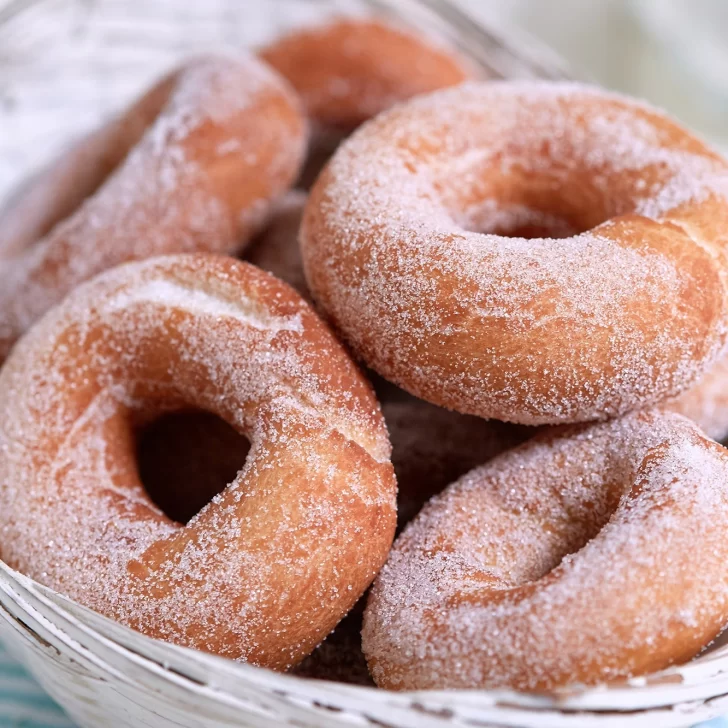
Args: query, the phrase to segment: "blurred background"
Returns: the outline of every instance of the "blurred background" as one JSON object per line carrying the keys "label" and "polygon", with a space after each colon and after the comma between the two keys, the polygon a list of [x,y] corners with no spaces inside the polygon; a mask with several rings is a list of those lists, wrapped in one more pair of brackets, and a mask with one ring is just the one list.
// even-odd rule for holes
{"label": "blurred background", "polygon": [[728,2],[724,0],[473,0],[468,6],[484,17],[501,17],[547,42],[568,60],[576,72],[599,83],[646,99],[669,110],[689,126],[708,137],[728,152]]}
{"label": "blurred background", "polygon": [[[14,184],[58,150],[68,139],[85,131],[114,109],[120,108],[156,75],[190,51],[258,43],[279,30],[311,20],[333,5],[323,0],[43,0],[0,0],[0,198],[4,197]],[[728,152],[728,0],[456,0],[476,17],[517,26],[551,45],[567,59],[576,75],[639,96],[670,110],[685,123]],[[354,0],[341,0],[335,4],[345,8],[361,5]]]}

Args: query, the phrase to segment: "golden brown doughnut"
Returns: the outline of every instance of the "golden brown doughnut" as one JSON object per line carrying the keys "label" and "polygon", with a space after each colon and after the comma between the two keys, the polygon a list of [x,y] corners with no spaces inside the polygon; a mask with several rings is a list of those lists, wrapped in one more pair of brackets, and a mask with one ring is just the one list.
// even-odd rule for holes
{"label": "golden brown doughnut", "polygon": [[[314,299],[366,365],[417,396],[464,413],[531,425],[603,418],[671,398],[693,383],[720,351],[726,338],[728,267],[726,253],[728,166],[719,156],[666,117],[641,104],[601,90],[578,85],[529,82],[466,84],[412,100],[377,117],[343,143],[311,191],[300,234],[306,276]],[[492,234],[490,230],[519,232],[524,228],[549,229],[554,237],[531,239]]]}
{"label": "golden brown doughnut", "polygon": [[415,95],[458,84],[475,76],[474,67],[451,50],[440,47],[431,41],[377,20],[348,18],[337,20],[322,26],[295,31],[260,50],[261,57],[289,81],[301,97],[309,117],[319,125],[349,131],[389,107]]}
{"label": "golden brown doughnut", "polygon": [[78,284],[104,270],[122,262],[170,252],[229,252],[245,242],[259,226],[271,200],[283,192],[297,176],[306,146],[306,124],[296,95],[282,79],[253,57],[238,58],[204,57],[190,62],[160,82],[122,116],[72,148],[20,192],[0,220],[0,284],[0,363],[19,336],[38,318]]}
{"label": "golden brown doughnut", "polygon": [[728,438],[728,356],[722,354],[701,377],[698,383],[664,406],[668,409],[683,414],[697,423],[705,433],[715,440],[721,442]]}
{"label": "golden brown doughnut", "polygon": [[652,410],[605,423],[567,427],[548,432],[474,470],[430,502],[400,536],[372,590],[365,616],[362,644],[377,685],[393,689],[510,688],[532,691],[548,690],[571,683],[591,684],[654,671],[691,658],[722,630],[728,619],[728,542],[728,451],[708,439],[686,417]]}
{"label": "golden brown doughnut", "polygon": [[[0,373],[0,400],[11,415],[0,422],[0,559],[80,603],[151,636],[260,665],[283,670],[299,661],[331,631],[371,582],[385,558],[395,530],[395,484],[386,429],[371,388],[326,327],[294,290],[255,267],[220,256],[198,254],[163,257],[118,267],[81,287],[48,314],[17,345]],[[185,407],[212,412],[230,424],[252,444],[245,466],[233,483],[185,526],[168,519],[150,500],[140,483],[132,427],[137,420]]]}

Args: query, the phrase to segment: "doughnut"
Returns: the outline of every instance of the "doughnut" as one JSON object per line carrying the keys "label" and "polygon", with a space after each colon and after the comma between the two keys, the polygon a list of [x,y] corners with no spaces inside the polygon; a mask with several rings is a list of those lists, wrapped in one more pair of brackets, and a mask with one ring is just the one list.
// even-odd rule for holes
{"label": "doughnut", "polygon": [[259,56],[290,82],[301,97],[308,116],[320,127],[348,132],[392,105],[416,95],[461,83],[475,75],[475,67],[449,49],[438,46],[435,42],[375,19],[336,19],[322,26],[296,30],[261,49]]}
{"label": "doughnut", "polygon": [[698,383],[666,405],[667,409],[680,413],[696,422],[704,432],[716,441],[723,442],[728,438],[728,356],[724,353],[703,375]]}
{"label": "doughnut", "polygon": [[194,59],[161,81],[123,115],[80,142],[22,189],[0,219],[0,363],[22,332],[78,284],[119,263],[174,252],[229,252],[242,245],[259,227],[272,200],[285,191],[298,175],[306,145],[306,122],[296,95],[283,80],[254,57],[229,58],[208,56]]}
{"label": "doughnut", "polygon": [[572,683],[591,684],[654,671],[692,658],[722,630],[728,617],[726,529],[728,525],[728,452],[702,434],[695,424],[680,415],[650,410],[603,423],[565,426],[551,430],[477,468],[433,499],[399,537],[371,592],[364,619],[363,648],[377,685],[393,689],[507,688],[530,691],[550,690]]}
{"label": "doughnut", "polygon": [[[396,528],[395,484],[386,429],[372,389],[328,329],[291,287],[248,264],[210,254],[181,254],[122,265],[84,284],[38,322],[16,346],[0,372],[0,397],[11,416],[0,420],[0,557],[12,567],[78,602],[151,637],[275,669],[285,669],[299,662],[329,633],[363,593],[384,562]],[[246,463],[233,482],[185,525],[172,520],[153,503],[140,483],[133,435],[135,426],[162,413],[188,409],[209,412],[224,420],[251,443]]]}
{"label": "doughnut", "polygon": [[691,385],[722,350],[726,337],[726,252],[728,164],[664,115],[627,98],[575,83],[495,82],[465,84],[411,100],[378,116],[342,144],[310,193],[300,234],[305,273],[314,300],[356,355],[387,379],[422,399],[466,414],[532,425],[605,419],[673,397]]}

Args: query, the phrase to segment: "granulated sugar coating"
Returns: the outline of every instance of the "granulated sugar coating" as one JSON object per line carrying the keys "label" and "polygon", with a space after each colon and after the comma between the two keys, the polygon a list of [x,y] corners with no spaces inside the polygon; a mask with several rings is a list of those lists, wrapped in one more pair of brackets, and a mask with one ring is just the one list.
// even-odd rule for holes
{"label": "granulated sugar coating", "polygon": [[[0,423],[0,557],[11,566],[87,606],[154,637],[275,668],[287,668],[308,654],[350,609],[380,569],[393,537],[395,525],[395,485],[386,428],[370,386],[308,305],[285,284],[247,264],[216,256],[178,255],[120,267],[81,287],[41,320],[16,347],[0,373],[0,395],[6,415]],[[249,457],[234,482],[185,526],[169,520],[148,498],[139,479],[132,425],[165,411],[192,407],[217,414],[251,442]]]}
{"label": "granulated sugar coating", "polygon": [[[9,257],[0,268],[0,362],[16,339],[36,320],[78,284],[119,263],[174,252],[230,252],[246,242],[259,227],[272,200],[284,192],[298,175],[306,145],[306,125],[300,103],[286,83],[259,61],[247,55],[237,58],[205,57],[193,60],[160,82],[124,114],[70,150],[21,191],[13,207],[0,216],[0,226],[12,231],[0,236],[0,257]],[[32,233],[47,233],[40,242]]]}
{"label": "granulated sugar coating", "polygon": [[[371,120],[341,146],[311,192],[300,236],[306,274],[313,296],[358,355],[382,375],[423,399],[469,414],[530,424],[603,419],[674,396],[695,381],[724,345],[727,321],[725,231],[728,227],[728,168],[720,157],[663,115],[628,99],[580,85],[494,82],[467,84],[415,99]],[[504,237],[525,230],[552,237]]]}
{"label": "granulated sugar coating", "polygon": [[431,501],[399,537],[372,591],[364,618],[363,647],[377,685],[394,689],[501,688],[544,691],[569,683],[593,683],[653,671],[691,658],[715,637],[728,621],[728,454],[682,416],[653,410],[606,423],[554,429],[474,470]]}

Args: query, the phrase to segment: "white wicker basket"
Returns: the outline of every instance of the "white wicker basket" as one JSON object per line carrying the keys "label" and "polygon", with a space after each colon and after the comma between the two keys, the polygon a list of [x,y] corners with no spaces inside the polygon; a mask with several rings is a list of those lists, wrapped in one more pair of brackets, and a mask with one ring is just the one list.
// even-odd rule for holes
{"label": "white wicker basket", "polygon": [[[636,726],[665,728],[687,726],[728,712],[728,647],[717,646],[689,664],[648,677],[592,689],[571,688],[549,696],[483,691],[398,693],[282,675],[151,640],[79,606],[0,563],[0,638],[81,727],[139,728],[277,726],[320,727],[365,726],[423,728],[464,725],[473,728],[516,726],[526,728]],[[204,48],[258,42],[278,29],[333,10],[359,11],[361,3],[302,0],[208,0],[204,3],[169,0],[16,0],[0,4],[0,196],[71,138],[134,95],[152,77],[186,53]],[[427,14],[414,0],[369,3],[396,9],[409,20],[447,34],[501,73],[537,74],[540,66],[559,76],[559,66],[531,46],[522,58],[501,47],[500,31],[464,28],[454,17],[447,24]]]}

